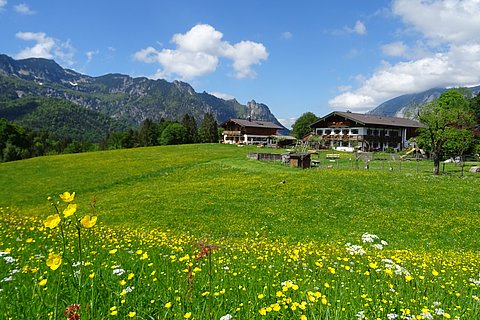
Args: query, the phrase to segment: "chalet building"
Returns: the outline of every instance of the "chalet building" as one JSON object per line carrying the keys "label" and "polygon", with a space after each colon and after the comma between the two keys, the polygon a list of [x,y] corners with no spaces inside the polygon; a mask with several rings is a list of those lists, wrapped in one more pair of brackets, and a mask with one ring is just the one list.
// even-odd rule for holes
{"label": "chalet building", "polygon": [[224,129],[223,134],[223,142],[229,144],[272,144],[274,137],[278,135],[277,131],[283,129],[282,127],[271,122],[253,120],[249,119],[230,119],[219,126]]}
{"label": "chalet building", "polygon": [[417,129],[425,126],[415,120],[401,118],[345,112],[334,111],[310,125],[314,134],[318,137],[324,146],[337,148],[337,150],[352,151],[356,148],[360,150],[367,151],[376,150],[383,151],[390,147],[396,150],[400,150],[409,146],[408,139],[417,135]]}

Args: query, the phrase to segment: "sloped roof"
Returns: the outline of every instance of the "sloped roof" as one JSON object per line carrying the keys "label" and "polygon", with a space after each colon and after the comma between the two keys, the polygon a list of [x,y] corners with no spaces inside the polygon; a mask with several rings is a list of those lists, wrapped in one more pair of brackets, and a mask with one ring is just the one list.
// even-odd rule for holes
{"label": "sloped roof", "polygon": [[272,122],[242,119],[228,119],[230,120],[226,121],[219,126],[222,126],[231,121],[243,127],[268,128],[277,129],[279,130],[284,128]]}
{"label": "sloped roof", "polygon": [[310,127],[314,127],[318,123],[325,120],[331,116],[338,115],[363,125],[383,125],[387,126],[404,127],[419,128],[426,127],[421,123],[414,120],[403,118],[382,116],[376,115],[367,114],[363,114],[348,112],[334,111],[313,123]]}

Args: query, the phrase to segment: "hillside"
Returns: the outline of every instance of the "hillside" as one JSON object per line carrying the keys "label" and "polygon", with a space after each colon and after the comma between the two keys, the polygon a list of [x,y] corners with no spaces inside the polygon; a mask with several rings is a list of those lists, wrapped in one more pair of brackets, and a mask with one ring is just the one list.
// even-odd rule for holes
{"label": "hillside", "polygon": [[[29,116],[29,108],[24,108],[18,113],[11,108],[22,103],[11,103],[25,97],[41,97],[65,100],[91,111],[83,113],[87,118],[78,113],[75,119],[79,124],[89,122],[88,117],[96,115],[98,121],[105,122],[105,117],[111,119],[113,128],[118,125],[112,122],[118,121],[128,126],[138,126],[147,118],[157,122],[161,119],[179,120],[186,114],[192,115],[198,123],[202,121],[204,114],[208,112],[213,114],[216,120],[220,123],[230,118],[245,118],[249,116],[257,120],[271,121],[277,124],[281,125],[265,104],[257,103],[253,100],[244,106],[235,100],[224,100],[204,92],[199,94],[187,83],[179,81],[153,80],[143,77],[133,78],[127,75],[119,74],[109,74],[97,77],[88,76],[69,69],[65,69],[52,60],[35,58],[16,60],[4,55],[0,55],[0,101],[4,104],[0,111],[0,116],[12,120],[21,122],[24,118]],[[37,113],[38,124],[47,120]]]}
{"label": "hillside", "polygon": [[[415,114],[419,107],[438,98],[441,94],[447,90],[447,88],[433,88],[422,92],[402,95],[389,100],[381,104],[372,110],[368,112],[369,114],[389,116],[400,117],[410,117]],[[475,87],[467,88],[471,93],[472,96],[476,96],[480,91],[480,85]]]}

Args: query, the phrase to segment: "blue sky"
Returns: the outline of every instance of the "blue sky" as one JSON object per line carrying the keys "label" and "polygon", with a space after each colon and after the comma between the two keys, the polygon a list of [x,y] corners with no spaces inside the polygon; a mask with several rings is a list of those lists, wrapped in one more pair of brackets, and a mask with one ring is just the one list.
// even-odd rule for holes
{"label": "blue sky", "polygon": [[181,1],[128,1],[0,0],[0,52],[16,58],[39,57],[53,59],[62,66],[93,76],[114,73],[187,81],[198,92],[204,91],[226,98],[234,97],[243,105],[251,100],[267,104],[273,112],[286,126],[303,113],[310,110],[320,117],[334,110],[368,111],[386,100],[407,93],[419,92],[434,87],[480,85],[480,0],[347,0],[329,1],[303,0]]}

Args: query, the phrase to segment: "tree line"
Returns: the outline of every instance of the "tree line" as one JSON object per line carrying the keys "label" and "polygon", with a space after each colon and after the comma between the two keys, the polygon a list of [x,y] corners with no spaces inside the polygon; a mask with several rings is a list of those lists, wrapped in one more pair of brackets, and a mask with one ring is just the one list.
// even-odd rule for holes
{"label": "tree line", "polygon": [[217,122],[211,113],[206,113],[200,126],[198,128],[195,118],[186,113],[180,121],[167,120],[162,118],[159,122],[155,122],[150,119],[145,119],[139,128],[131,128],[126,131],[121,131],[108,133],[99,143],[93,143],[88,141],[62,136],[58,136],[50,132],[39,132],[28,129],[5,119],[0,119],[0,162],[5,162],[24,159],[39,156],[56,154],[127,148],[194,143],[215,143],[219,141],[219,135]]}

